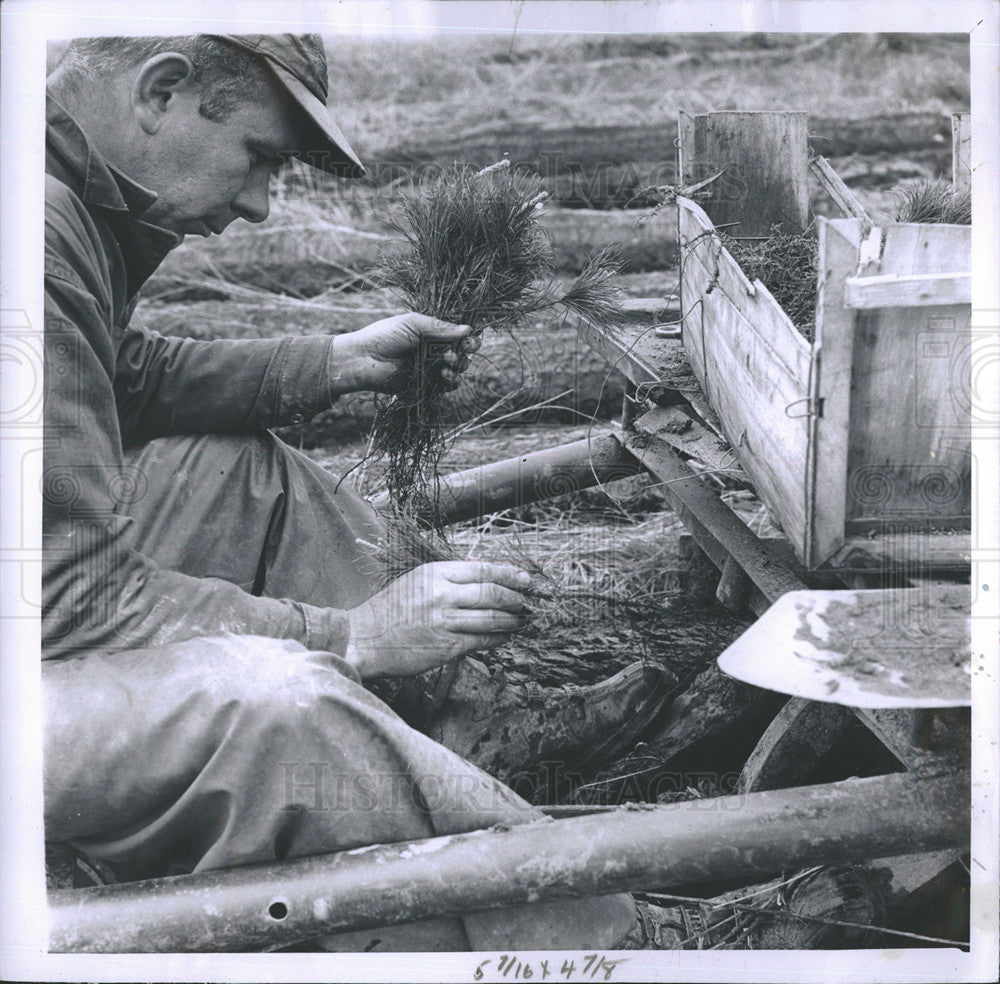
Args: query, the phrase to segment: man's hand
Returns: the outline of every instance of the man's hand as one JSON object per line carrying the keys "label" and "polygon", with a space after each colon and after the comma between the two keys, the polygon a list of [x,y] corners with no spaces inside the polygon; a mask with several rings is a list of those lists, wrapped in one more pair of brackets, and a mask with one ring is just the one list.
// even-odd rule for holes
{"label": "man's hand", "polygon": [[522,590],[529,584],[529,575],[509,565],[466,561],[429,563],[411,571],[350,612],[351,634],[345,658],[354,665],[363,679],[385,675],[407,676],[419,674],[473,651],[497,647],[525,624]]}
{"label": "man's hand", "polygon": [[394,394],[402,379],[404,370],[418,358],[427,359],[430,370],[439,373],[441,389],[447,391],[457,387],[459,375],[468,365],[468,355],[479,348],[479,339],[470,336],[471,328],[465,325],[457,325],[415,313],[407,313],[376,322],[358,331],[336,336],[334,340],[332,392],[336,396],[363,390]]}

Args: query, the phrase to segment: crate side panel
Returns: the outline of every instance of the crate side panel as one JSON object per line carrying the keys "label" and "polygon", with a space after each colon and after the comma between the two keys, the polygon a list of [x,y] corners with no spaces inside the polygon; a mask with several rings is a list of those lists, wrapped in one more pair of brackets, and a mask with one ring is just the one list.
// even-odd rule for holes
{"label": "crate side panel", "polygon": [[[697,279],[698,289],[689,289],[683,296],[683,309],[687,312],[708,289],[721,289],[741,315],[753,325],[761,343],[770,349],[774,357],[782,362],[789,372],[799,378],[808,377],[812,346],[797,329],[780,306],[759,281],[751,283],[728,251],[722,247],[718,237],[712,235],[714,227],[706,213],[696,204],[686,199],[679,199],[679,222],[683,259],[681,272],[682,292],[687,269],[690,264],[692,277],[688,279],[688,288]],[[693,267],[699,263],[703,270],[696,274]]]}
{"label": "crate side panel", "polygon": [[[914,308],[896,307],[857,312],[849,437],[847,534],[869,531],[897,521],[932,527],[968,526],[971,509],[971,451],[968,414],[962,407],[967,367],[965,356],[971,321],[971,306],[967,303]],[[878,273],[904,276],[968,272],[971,268],[971,227],[911,223],[888,225]]]}
{"label": "crate side panel", "polygon": [[848,445],[855,314],[844,306],[845,281],[858,267],[863,223],[857,219],[828,221],[820,218],[819,251],[819,279],[814,350],[817,368],[814,374],[814,404],[822,407],[822,414],[813,418],[810,453],[809,534],[806,563],[817,568],[844,543],[847,493]]}
{"label": "crate side panel", "polygon": [[960,356],[969,334],[971,311],[969,304],[934,307],[894,308],[857,312],[849,437],[847,532],[864,532],[897,521],[946,527],[968,525],[971,508],[971,453],[967,413],[963,414],[959,399],[964,391],[957,374],[967,367]]}
{"label": "crate side panel", "polygon": [[[696,298],[701,301],[685,320],[684,345],[708,400],[720,418],[726,435],[761,496],[801,556],[805,530],[805,493],[808,428],[805,402],[809,392],[809,364],[797,354],[789,359],[800,371],[791,369],[770,344],[766,331],[777,319],[760,314],[752,320],[741,311],[730,292],[740,301],[744,285],[731,269],[728,278],[716,277],[714,262],[710,268],[693,249],[687,251],[683,279],[685,311],[690,310]],[[762,305],[775,303],[766,294],[754,299]]]}
{"label": "crate side panel", "polygon": [[965,225],[898,223],[887,226],[885,230],[885,240],[880,265],[880,274],[902,276],[945,273],[968,273],[971,269],[971,257],[972,239],[971,226]]}

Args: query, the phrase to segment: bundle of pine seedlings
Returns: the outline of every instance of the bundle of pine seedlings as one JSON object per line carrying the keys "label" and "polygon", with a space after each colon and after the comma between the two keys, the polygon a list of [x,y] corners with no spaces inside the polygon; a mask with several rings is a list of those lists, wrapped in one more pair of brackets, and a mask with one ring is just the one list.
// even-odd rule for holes
{"label": "bundle of pine seedlings", "polygon": [[955,189],[950,182],[943,179],[918,181],[900,189],[895,193],[896,203],[894,221],[904,223],[958,224],[963,225],[971,224],[972,214],[970,189]]}
{"label": "bundle of pine seedlings", "polygon": [[[487,329],[514,332],[540,312],[561,309],[606,326],[623,321],[619,292],[613,281],[619,266],[614,250],[601,251],[566,288],[554,279],[552,250],[538,219],[544,198],[538,177],[517,172],[505,161],[479,172],[458,166],[423,184],[405,203],[393,226],[403,239],[403,248],[385,256],[378,281],[392,290],[409,309],[453,323],[470,325],[475,338]],[[436,501],[435,483],[438,464],[447,447],[442,430],[445,396],[440,383],[440,356],[430,345],[408,369],[396,396],[378,400],[372,442],[372,455],[387,462],[387,487],[396,507]]]}

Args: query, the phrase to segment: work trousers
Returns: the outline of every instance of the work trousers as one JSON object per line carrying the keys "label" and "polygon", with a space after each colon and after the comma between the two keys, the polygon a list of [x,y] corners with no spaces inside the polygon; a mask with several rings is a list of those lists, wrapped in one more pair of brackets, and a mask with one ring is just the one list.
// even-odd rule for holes
{"label": "work trousers", "polygon": [[[132,651],[103,653],[43,663],[46,837],[70,844],[108,865],[123,878],[156,877],[348,850],[362,846],[466,832],[499,823],[546,822],[541,814],[503,785],[412,728],[362,684],[351,666],[333,653],[311,652],[295,641],[227,635]],[[194,575],[226,578],[251,592],[350,609],[374,591],[370,555],[355,541],[378,531],[371,507],[311,461],[269,434],[257,438],[216,436],[165,438],[152,442],[130,457],[148,481],[148,493],[130,508],[140,533],[139,549],[161,565]],[[381,949],[597,948],[613,946],[632,926],[635,911],[627,895],[532,904],[378,931]],[[371,948],[372,931],[332,937],[331,949]]]}

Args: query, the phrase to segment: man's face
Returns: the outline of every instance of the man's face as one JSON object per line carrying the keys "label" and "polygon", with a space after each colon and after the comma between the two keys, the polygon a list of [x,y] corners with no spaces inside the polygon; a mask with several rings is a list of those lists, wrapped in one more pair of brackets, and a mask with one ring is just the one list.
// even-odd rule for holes
{"label": "man's face", "polygon": [[220,232],[238,218],[261,223],[269,213],[269,183],[287,153],[299,146],[294,103],[278,91],[269,88],[264,102],[241,104],[229,118],[221,122],[207,119],[198,112],[200,101],[197,90],[174,95],[160,127],[143,154],[141,172],[131,175],[160,196],[142,217],[147,221],[183,235],[207,235]]}

